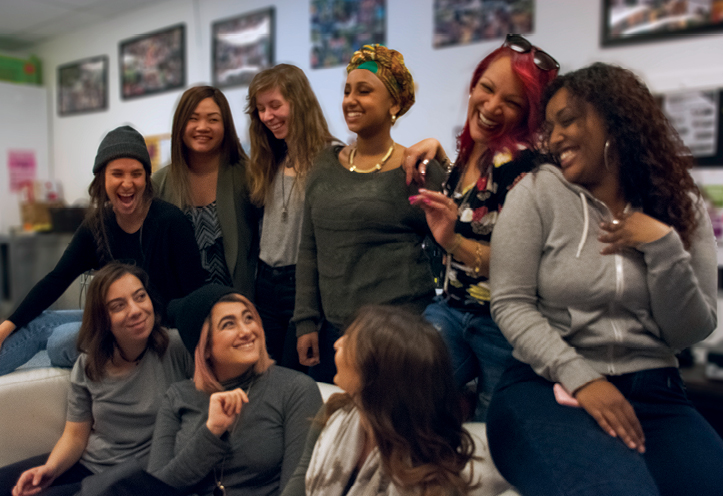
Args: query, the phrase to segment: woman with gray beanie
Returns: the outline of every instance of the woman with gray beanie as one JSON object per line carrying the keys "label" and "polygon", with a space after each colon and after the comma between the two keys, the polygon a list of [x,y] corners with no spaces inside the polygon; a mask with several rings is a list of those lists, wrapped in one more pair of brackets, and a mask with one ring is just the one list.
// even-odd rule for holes
{"label": "woman with gray beanie", "polygon": [[71,366],[77,356],[75,342],[83,310],[46,311],[78,276],[86,271],[98,269],[114,260],[139,266],[149,274],[151,290],[163,305],[173,299],[182,297],[204,284],[205,274],[190,223],[177,207],[153,197],[150,159],[143,136],[130,126],[123,126],[110,131],[103,139],[98,149],[93,168],[94,178],[89,188],[91,208],[55,268],[35,286],[11,316],[0,324],[0,376],[13,371],[47,346],[53,366]]}

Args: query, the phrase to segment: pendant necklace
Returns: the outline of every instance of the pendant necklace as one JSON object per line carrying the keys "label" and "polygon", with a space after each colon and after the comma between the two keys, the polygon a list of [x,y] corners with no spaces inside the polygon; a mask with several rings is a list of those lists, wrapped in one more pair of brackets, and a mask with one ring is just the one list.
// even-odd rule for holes
{"label": "pendant necklace", "polygon": [[[226,489],[222,482],[227,454],[223,455],[220,471],[220,476],[217,477],[216,471],[216,467],[213,468],[215,485],[212,492],[212,496],[227,496]],[[246,393],[250,401],[250,396],[251,390],[256,381],[259,377],[258,375],[254,375],[246,389]],[[235,420],[229,434],[229,440],[230,442],[240,418],[241,414],[240,412]]]}
{"label": "pendant necklace", "polygon": [[287,223],[288,217],[288,208],[293,191],[295,185],[298,177],[298,173],[294,176],[294,180],[290,189],[288,197],[286,197],[284,184],[286,175],[284,174],[282,169],[281,179],[282,199],[282,221]]}
{"label": "pendant necklace", "polygon": [[351,149],[349,156],[349,170],[353,172],[363,173],[376,172],[380,171],[384,166],[387,161],[393,153],[395,146],[394,141],[380,162],[373,167],[368,169],[360,169],[354,165],[354,157],[355,157],[357,148],[355,147]]}

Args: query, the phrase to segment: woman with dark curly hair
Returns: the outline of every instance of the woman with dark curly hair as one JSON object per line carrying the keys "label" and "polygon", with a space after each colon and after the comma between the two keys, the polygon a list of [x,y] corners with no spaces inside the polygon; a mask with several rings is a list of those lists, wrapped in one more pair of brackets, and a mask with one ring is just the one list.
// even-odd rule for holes
{"label": "woman with dark curly hair", "polygon": [[716,247],[705,207],[689,174],[691,158],[644,84],[631,71],[600,62],[556,79],[546,95],[547,145],[560,164],[545,165],[522,180],[509,195],[493,236],[491,270],[493,316],[514,349],[515,362],[506,370],[492,399],[487,423],[491,455],[503,475],[525,495],[548,494],[642,495],[719,494],[723,483],[723,441],[689,403],[677,367],[675,352],[704,338],[716,328]]}
{"label": "woman with dark curly hair", "polygon": [[386,306],[370,306],[362,308],[344,334],[334,345],[337,371],[333,382],[345,391],[332,395],[317,417],[319,421],[309,432],[306,449],[294,474],[282,496],[398,495],[402,494],[431,495],[466,494],[470,487],[471,475],[461,473],[474,454],[474,441],[462,425],[462,413],[457,389],[453,380],[450,360],[443,340],[431,325],[419,316],[398,308]]}

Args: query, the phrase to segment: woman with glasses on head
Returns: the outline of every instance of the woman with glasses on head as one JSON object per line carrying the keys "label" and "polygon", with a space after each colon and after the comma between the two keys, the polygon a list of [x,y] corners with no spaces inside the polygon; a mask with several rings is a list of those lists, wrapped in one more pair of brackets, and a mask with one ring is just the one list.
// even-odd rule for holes
{"label": "woman with glasses on head", "polygon": [[[555,60],[519,35],[508,35],[505,43],[482,60],[474,71],[471,81],[467,117],[464,128],[458,139],[458,156],[442,193],[420,189],[419,194],[409,199],[412,204],[421,206],[435,240],[446,252],[446,270],[443,294],[425,310],[424,315],[441,333],[450,350],[456,380],[459,388],[478,376],[477,392],[481,400],[475,417],[483,422],[489,399],[511,353],[511,348],[490,315],[489,266],[489,241],[508,192],[522,176],[535,166],[536,155],[534,148],[542,116],[539,102],[544,89],[556,75],[559,66]],[[429,139],[411,148],[404,163],[409,181],[416,168],[418,181],[429,160],[436,157],[443,163],[450,163],[437,140]]]}
{"label": "woman with glasses on head", "polygon": [[706,208],[688,171],[693,160],[643,82],[628,70],[599,62],[558,78],[546,92],[547,145],[557,164],[546,164],[523,179],[510,193],[492,239],[492,314],[513,346],[516,359],[505,372],[491,401],[487,424],[491,455],[503,476],[525,495],[719,495],[723,486],[723,441],[688,401],[677,366],[676,352],[706,337],[717,327],[716,245]]}
{"label": "woman with glasses on head", "polygon": [[249,200],[246,172],[248,158],[239,141],[227,99],[219,89],[209,86],[196,86],[185,91],[178,104],[173,119],[171,145],[171,164],[154,173],[153,182],[157,196],[179,207],[192,222],[203,266],[208,273],[206,281],[234,287],[246,296],[253,298],[258,246],[258,211]]}
{"label": "woman with glasses on head", "polygon": [[[367,45],[354,54],[348,67],[342,107],[348,128],[358,136],[353,146],[336,146],[328,148],[318,157],[307,183],[304,217],[297,269],[296,304],[294,315],[298,338],[297,345],[300,363],[312,366],[310,373],[317,380],[330,382],[334,376],[333,346],[348,318],[362,305],[372,303],[408,305],[421,313],[434,295],[433,278],[429,261],[421,245],[428,232],[423,211],[409,204],[410,188],[405,184],[404,171],[400,168],[405,148],[392,140],[391,128],[397,118],[407,112],[414,102],[413,80],[400,53],[379,45]],[[437,163],[429,172],[429,184],[441,188],[443,172]]]}
{"label": "woman with glasses on head", "polygon": [[301,233],[306,182],[317,155],[333,141],[321,108],[308,80],[300,68],[288,64],[281,64],[256,74],[250,84],[246,111],[250,118],[251,159],[249,163],[251,200],[264,208],[260,243],[259,266],[256,281],[256,305],[263,322],[269,354],[283,365],[294,368],[299,367],[295,328],[290,322],[293,315],[296,289],[295,276]]}

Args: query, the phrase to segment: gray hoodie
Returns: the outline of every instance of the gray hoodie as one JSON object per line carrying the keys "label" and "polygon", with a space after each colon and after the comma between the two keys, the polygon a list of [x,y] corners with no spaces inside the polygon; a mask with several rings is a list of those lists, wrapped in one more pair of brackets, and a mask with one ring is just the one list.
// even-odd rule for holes
{"label": "gray hoodie", "polygon": [[616,255],[600,255],[605,244],[598,241],[600,221],[612,219],[608,208],[585,189],[565,180],[559,168],[548,164],[528,175],[510,191],[492,237],[490,275],[492,294],[492,316],[514,348],[514,356],[530,365],[541,376],[573,392],[583,385],[602,376],[623,374],[648,369],[677,366],[675,352],[707,337],[717,326],[717,254],[712,228],[702,201],[696,203],[698,226],[692,238],[690,250],[686,251],[678,234],[673,230],[662,238]]}

